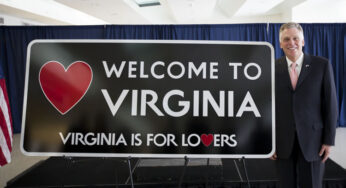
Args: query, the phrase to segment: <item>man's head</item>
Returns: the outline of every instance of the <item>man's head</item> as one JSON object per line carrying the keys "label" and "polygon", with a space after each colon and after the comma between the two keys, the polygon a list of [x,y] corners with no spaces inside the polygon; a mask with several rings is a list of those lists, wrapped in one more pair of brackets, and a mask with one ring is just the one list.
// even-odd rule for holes
{"label": "man's head", "polygon": [[283,24],[280,28],[279,36],[280,38],[280,48],[282,48],[285,54],[290,60],[295,62],[300,56],[303,52],[302,53],[302,48],[304,45],[304,39],[303,30],[300,24],[291,22],[289,23]]}

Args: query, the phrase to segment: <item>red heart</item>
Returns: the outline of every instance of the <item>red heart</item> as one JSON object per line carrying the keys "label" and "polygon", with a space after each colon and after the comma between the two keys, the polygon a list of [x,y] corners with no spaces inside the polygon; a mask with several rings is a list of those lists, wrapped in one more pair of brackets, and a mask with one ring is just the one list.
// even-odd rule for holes
{"label": "red heart", "polygon": [[213,135],[211,134],[205,135],[207,134],[202,134],[201,137],[201,139],[204,145],[208,147],[212,142],[213,140]]}
{"label": "red heart", "polygon": [[61,63],[54,61],[50,61],[43,65],[39,73],[39,81],[43,92],[50,103],[63,115],[73,108],[76,104],[80,101],[87,91],[91,83],[93,75],[91,68],[87,63],[80,61],[73,62],[66,70]]}

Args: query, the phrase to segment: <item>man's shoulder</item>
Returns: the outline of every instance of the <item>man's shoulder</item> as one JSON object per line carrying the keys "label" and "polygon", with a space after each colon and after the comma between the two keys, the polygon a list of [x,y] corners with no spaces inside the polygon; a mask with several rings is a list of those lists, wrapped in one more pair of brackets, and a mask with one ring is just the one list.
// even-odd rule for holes
{"label": "man's shoulder", "polygon": [[324,57],[318,56],[308,55],[306,59],[304,57],[304,60],[308,61],[305,63],[310,64],[314,67],[320,70],[326,70],[324,69],[328,68],[329,64],[330,64],[328,59]]}
{"label": "man's shoulder", "polygon": [[286,56],[283,56],[275,60],[275,63],[285,62],[286,58]]}
{"label": "man's shoulder", "polygon": [[326,64],[330,63],[328,62],[330,61],[326,58],[321,56],[317,56],[306,54],[303,55],[307,58],[303,58],[306,59],[307,59],[313,63]]}

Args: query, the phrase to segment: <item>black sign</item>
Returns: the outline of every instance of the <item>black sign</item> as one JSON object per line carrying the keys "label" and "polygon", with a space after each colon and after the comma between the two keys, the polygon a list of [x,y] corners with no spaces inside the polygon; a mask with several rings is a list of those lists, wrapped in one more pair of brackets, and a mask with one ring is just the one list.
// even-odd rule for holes
{"label": "black sign", "polygon": [[181,41],[150,41],[142,40],[136,41],[82,40],[37,40],[29,44],[28,51],[23,119],[22,150],[26,155],[77,156],[142,157],[159,157],[238,158],[242,157],[263,158],[269,157],[274,151],[274,65],[273,47],[268,43],[262,42]]}

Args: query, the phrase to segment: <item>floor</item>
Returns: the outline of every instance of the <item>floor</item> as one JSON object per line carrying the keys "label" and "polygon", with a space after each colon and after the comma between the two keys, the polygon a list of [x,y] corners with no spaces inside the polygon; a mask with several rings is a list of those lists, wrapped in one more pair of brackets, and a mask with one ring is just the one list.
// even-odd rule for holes
{"label": "floor", "polygon": [[[0,167],[0,188],[5,186],[7,181],[15,177],[19,174],[39,161],[48,158],[46,157],[31,157],[25,156],[21,153],[20,148],[20,134],[16,134],[14,137],[14,146],[12,154],[12,162],[4,167]],[[333,160],[345,169],[346,169],[346,146],[345,148],[346,140],[346,128],[338,128],[336,136],[336,145],[332,148],[332,152],[330,158]],[[149,160],[145,163],[149,164],[153,162],[152,160]],[[213,162],[218,163],[218,160]],[[144,166],[145,164],[141,164]]]}

